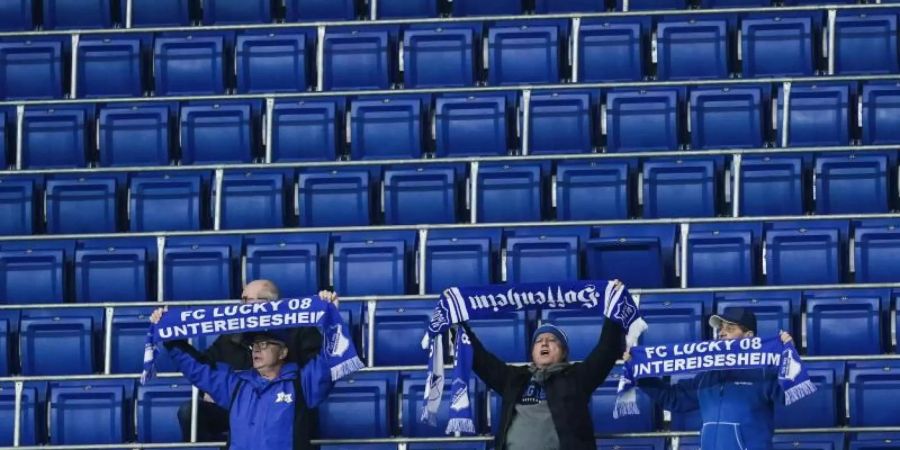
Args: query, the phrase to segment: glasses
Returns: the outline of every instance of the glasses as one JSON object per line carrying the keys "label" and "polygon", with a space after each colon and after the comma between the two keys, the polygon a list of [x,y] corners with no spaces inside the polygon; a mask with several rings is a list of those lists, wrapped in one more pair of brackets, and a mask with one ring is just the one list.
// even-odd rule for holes
{"label": "glasses", "polygon": [[252,351],[258,350],[261,351],[267,350],[271,346],[281,346],[282,344],[278,342],[270,341],[257,341],[248,346],[249,350]]}

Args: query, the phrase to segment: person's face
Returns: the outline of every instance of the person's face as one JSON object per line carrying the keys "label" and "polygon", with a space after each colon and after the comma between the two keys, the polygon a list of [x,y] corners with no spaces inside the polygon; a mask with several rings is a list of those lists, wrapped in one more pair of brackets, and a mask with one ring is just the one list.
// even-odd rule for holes
{"label": "person's face", "polygon": [[255,283],[250,283],[243,289],[241,297],[242,303],[259,303],[267,301],[267,300],[259,298],[262,290],[262,286]]}
{"label": "person's face", "polygon": [[543,333],[538,336],[532,348],[532,359],[535,365],[539,368],[545,368],[557,363],[565,362],[565,351],[560,341],[551,333]]}
{"label": "person's face", "polygon": [[251,346],[253,368],[257,370],[269,369],[280,365],[287,356],[287,349],[281,342],[262,340],[256,340]]}
{"label": "person's face", "polygon": [[717,335],[719,340],[732,340],[753,337],[753,331],[745,331],[738,325],[733,323],[723,322],[719,328]]}

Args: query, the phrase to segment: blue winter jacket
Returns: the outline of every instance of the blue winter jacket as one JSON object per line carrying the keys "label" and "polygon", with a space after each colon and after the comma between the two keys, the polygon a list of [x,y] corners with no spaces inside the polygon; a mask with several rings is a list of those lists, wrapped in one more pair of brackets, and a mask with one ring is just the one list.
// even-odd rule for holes
{"label": "blue winter jacket", "polygon": [[783,393],[778,382],[777,373],[772,369],[747,369],[739,370],[709,371],[671,385],[659,379],[643,379],[638,381],[638,387],[659,403],[663,408],[673,412],[688,412],[699,409],[702,419],[701,450],[771,450],[774,427],[774,410],[775,402],[783,401]]}
{"label": "blue winter jacket", "polygon": [[167,343],[170,355],[178,368],[192,384],[211,395],[216,404],[229,410],[230,430],[229,450],[292,450],[312,448],[309,441],[315,421],[311,419],[313,411],[327,396],[333,385],[329,368],[325,365],[321,356],[312,359],[300,369],[296,363],[286,363],[277,378],[270,380],[261,377],[256,370],[234,372],[229,365],[208,361],[184,340]]}

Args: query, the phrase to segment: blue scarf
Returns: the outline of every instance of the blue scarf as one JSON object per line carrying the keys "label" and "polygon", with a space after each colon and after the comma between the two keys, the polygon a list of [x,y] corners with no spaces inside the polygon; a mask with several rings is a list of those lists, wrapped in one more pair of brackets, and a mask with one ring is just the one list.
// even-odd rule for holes
{"label": "blue scarf", "polygon": [[157,324],[151,325],[147,335],[141,379],[142,385],[152,379],[156,372],[154,363],[160,342],[187,339],[191,337],[314,326],[320,329],[323,335],[325,364],[331,370],[331,379],[335,381],[364,367],[358,356],[347,327],[344,323],[338,309],[332,304],[314,297],[274,300],[269,302],[226,305],[196,308],[171,308],[165,313]]}
{"label": "blue scarf", "polygon": [[724,340],[653,346],[638,346],[631,348],[631,358],[625,365],[625,372],[620,380],[614,415],[615,419],[625,415],[640,414],[636,401],[635,380],[650,377],[655,378],[680,374],[696,373],[715,370],[754,369],[772,367],[779,368],[778,380],[785,395],[785,404],[789,405],[815,392],[816,388],[809,378],[802,364],[798,353],[792,342],[784,344],[779,337],[767,338],[754,337],[737,340]]}
{"label": "blue scarf", "polygon": [[[482,318],[489,318],[498,313],[528,310],[546,309],[587,310],[596,314],[602,313],[605,317],[618,323],[627,331],[626,340],[629,346],[635,345],[640,335],[647,327],[639,312],[638,306],[622,283],[611,281],[574,281],[570,282],[486,286],[469,288],[450,288],[445,290],[433,312],[427,335],[423,340],[423,347],[429,351],[428,370],[423,411],[421,420],[435,426],[444,386],[443,333],[454,324]],[[456,360],[451,388],[450,418],[445,432],[449,434],[456,433],[476,433],[470,407],[471,401],[468,389],[472,368],[473,352],[468,336],[462,328],[457,328],[455,347]]]}

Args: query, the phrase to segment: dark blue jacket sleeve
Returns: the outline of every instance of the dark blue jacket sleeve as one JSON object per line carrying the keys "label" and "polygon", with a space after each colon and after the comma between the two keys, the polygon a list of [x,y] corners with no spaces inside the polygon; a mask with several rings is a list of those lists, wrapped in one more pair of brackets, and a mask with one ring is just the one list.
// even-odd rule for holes
{"label": "dark blue jacket sleeve", "polygon": [[233,391],[238,382],[238,378],[227,364],[218,364],[206,358],[189,344],[185,341],[172,341],[165,344],[170,356],[179,370],[191,383],[209,394],[218,406],[226,409],[230,407]]}
{"label": "dark blue jacket sleeve", "polygon": [[300,380],[301,384],[307,404],[311,408],[315,408],[327,398],[334,384],[332,380],[330,368],[326,362],[326,346],[322,346],[317,356],[309,360],[302,368],[300,372]]}
{"label": "dark blue jacket sleeve", "polygon": [[637,386],[661,406],[665,409],[674,412],[689,412],[699,409],[698,390],[698,382],[699,376],[693,378],[680,381],[674,385],[669,384],[658,378],[650,378],[642,379],[637,381]]}

